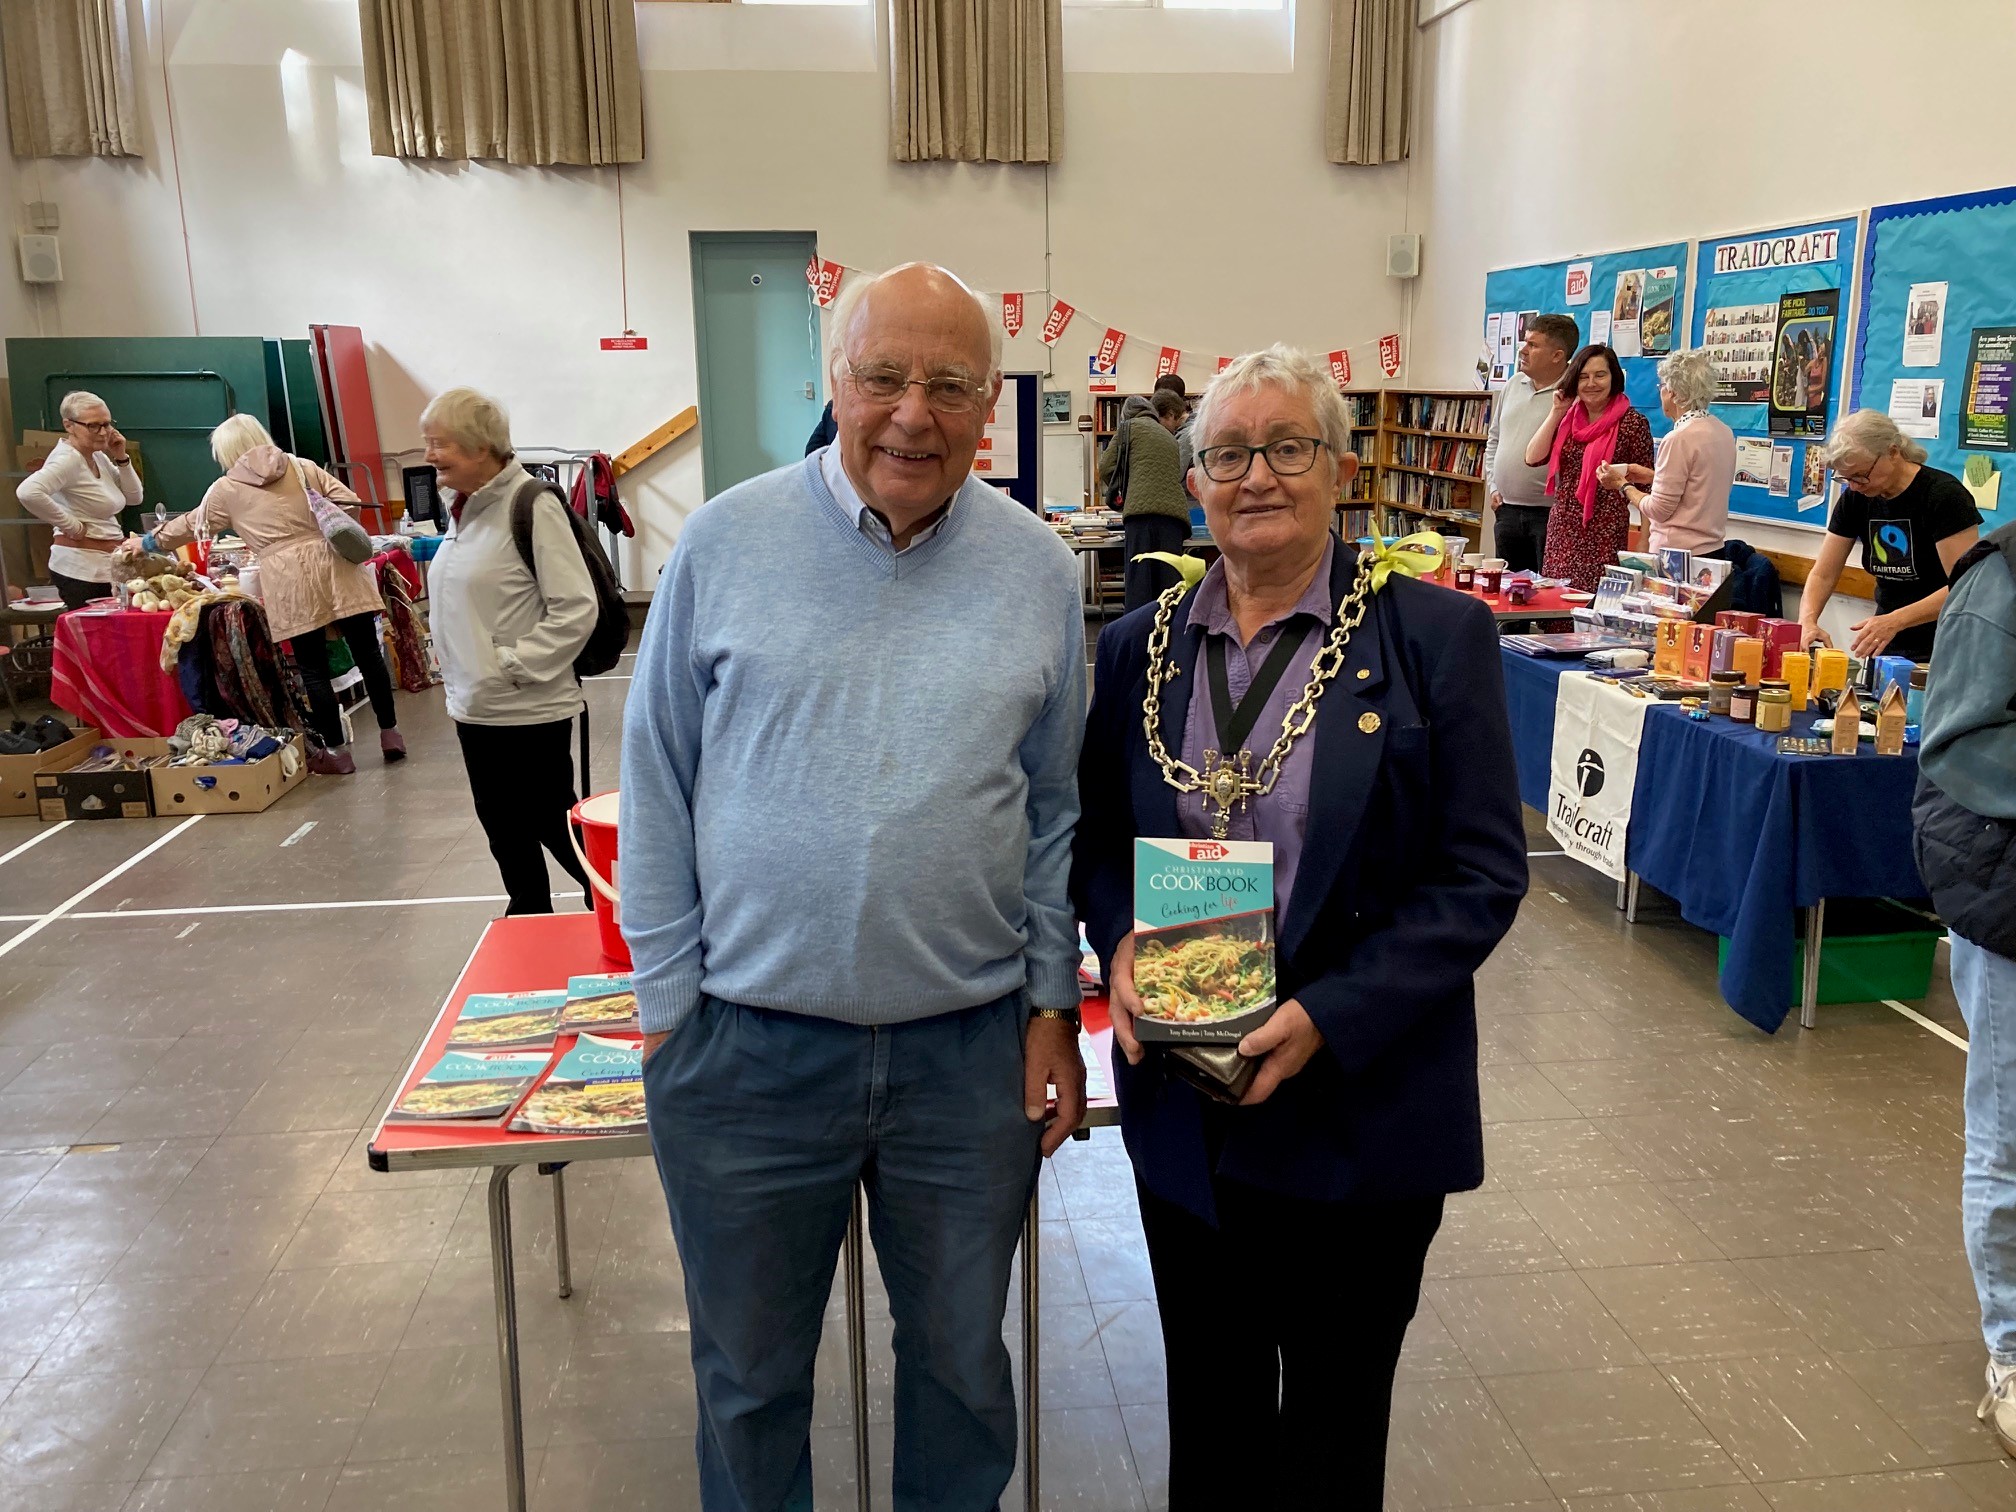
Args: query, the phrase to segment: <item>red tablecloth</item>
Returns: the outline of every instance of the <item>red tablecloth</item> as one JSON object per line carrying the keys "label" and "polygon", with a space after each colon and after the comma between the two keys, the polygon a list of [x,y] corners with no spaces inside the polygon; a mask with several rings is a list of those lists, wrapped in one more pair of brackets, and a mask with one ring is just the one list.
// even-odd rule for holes
{"label": "red tablecloth", "polygon": [[[1586,606],[1588,599],[1566,600],[1563,596],[1565,589],[1543,588],[1536,591],[1525,605],[1513,605],[1503,594],[1487,595],[1472,590],[1466,595],[1478,599],[1489,607],[1498,619],[1568,619],[1575,607]],[[1429,578],[1438,585],[1456,591],[1449,583]]]}
{"label": "red tablecloth", "polygon": [[63,614],[56,623],[53,638],[52,702],[112,736],[166,738],[193,712],[174,674],[160,670],[162,639],[172,614],[165,611],[84,609]]}

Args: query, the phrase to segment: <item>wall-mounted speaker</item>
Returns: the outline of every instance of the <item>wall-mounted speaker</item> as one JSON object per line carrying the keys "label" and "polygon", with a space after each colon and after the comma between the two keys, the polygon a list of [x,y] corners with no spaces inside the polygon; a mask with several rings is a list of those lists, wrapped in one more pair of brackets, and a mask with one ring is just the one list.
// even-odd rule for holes
{"label": "wall-mounted speaker", "polygon": [[1404,279],[1418,278],[1421,267],[1421,236],[1417,232],[1389,235],[1387,242],[1386,276]]}
{"label": "wall-mounted speaker", "polygon": [[21,234],[18,239],[18,247],[21,275],[24,281],[33,284],[47,284],[61,282],[63,278],[58,238],[54,235],[34,234]]}

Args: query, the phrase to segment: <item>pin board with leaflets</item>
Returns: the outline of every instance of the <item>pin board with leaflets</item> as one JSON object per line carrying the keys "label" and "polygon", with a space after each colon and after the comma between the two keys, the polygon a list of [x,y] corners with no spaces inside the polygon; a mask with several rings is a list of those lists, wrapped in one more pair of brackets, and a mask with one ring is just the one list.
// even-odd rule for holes
{"label": "pin board with leaflets", "polygon": [[1583,345],[1600,341],[1616,350],[1626,375],[1626,393],[1634,407],[1644,413],[1656,438],[1671,428],[1658,403],[1657,363],[1672,351],[1683,327],[1688,243],[1677,242],[1637,249],[1494,270],[1486,276],[1485,367],[1489,387],[1500,388],[1516,370],[1516,354],[1528,319],[1539,313],[1564,313],[1576,319]]}
{"label": "pin board with leaflets", "polygon": [[1983,192],[1874,207],[1869,213],[1862,264],[1862,290],[1852,405],[1885,411],[1929,452],[1929,464],[1963,479],[1982,515],[1984,534],[2013,518],[1999,497],[2016,438],[2010,411],[2016,399],[2016,270],[2008,251],[2016,242],[2016,186]]}
{"label": "pin board with leaflets", "polygon": [[1737,473],[1730,497],[1731,514],[1824,530],[1831,495],[1821,444],[1835,422],[1848,371],[1847,351],[1860,217],[1849,217],[1727,235],[1697,243],[1692,291],[1691,345],[1715,356],[1719,381],[1712,413],[1729,425],[1737,438]]}
{"label": "pin board with leaflets", "polygon": [[1040,516],[1043,500],[1040,472],[1042,431],[1041,406],[1043,374],[1034,372],[1003,373],[1001,393],[989,413],[976,451],[973,472],[980,481],[995,485]]}

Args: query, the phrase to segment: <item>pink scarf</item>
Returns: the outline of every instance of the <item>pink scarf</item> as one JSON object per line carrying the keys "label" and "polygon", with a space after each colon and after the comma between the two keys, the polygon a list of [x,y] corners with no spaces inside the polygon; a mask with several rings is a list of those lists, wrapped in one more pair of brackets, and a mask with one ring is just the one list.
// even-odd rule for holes
{"label": "pink scarf", "polygon": [[1558,497],[1556,492],[1564,443],[1571,438],[1583,444],[1576,496],[1582,504],[1582,520],[1585,527],[1590,524],[1599,487],[1597,476],[1599,469],[1613,460],[1621,421],[1631,407],[1626,395],[1619,393],[1613,395],[1603,411],[1593,420],[1588,419],[1586,407],[1579,400],[1572,404],[1557,429],[1549,462],[1547,494]]}

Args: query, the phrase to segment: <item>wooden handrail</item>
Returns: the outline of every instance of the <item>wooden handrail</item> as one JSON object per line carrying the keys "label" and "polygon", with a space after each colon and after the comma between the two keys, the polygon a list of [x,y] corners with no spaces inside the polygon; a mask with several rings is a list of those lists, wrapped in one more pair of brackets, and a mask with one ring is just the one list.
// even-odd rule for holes
{"label": "wooden handrail", "polygon": [[[1811,575],[1815,565],[1814,559],[1785,552],[1760,548],[1760,553],[1772,561],[1784,585],[1803,585]],[[1844,565],[1836,589],[1838,593],[1874,601],[1876,594],[1875,579],[1863,569]]]}
{"label": "wooden handrail", "polygon": [[612,459],[612,471],[619,476],[624,474],[698,426],[700,417],[696,406],[689,406]]}

